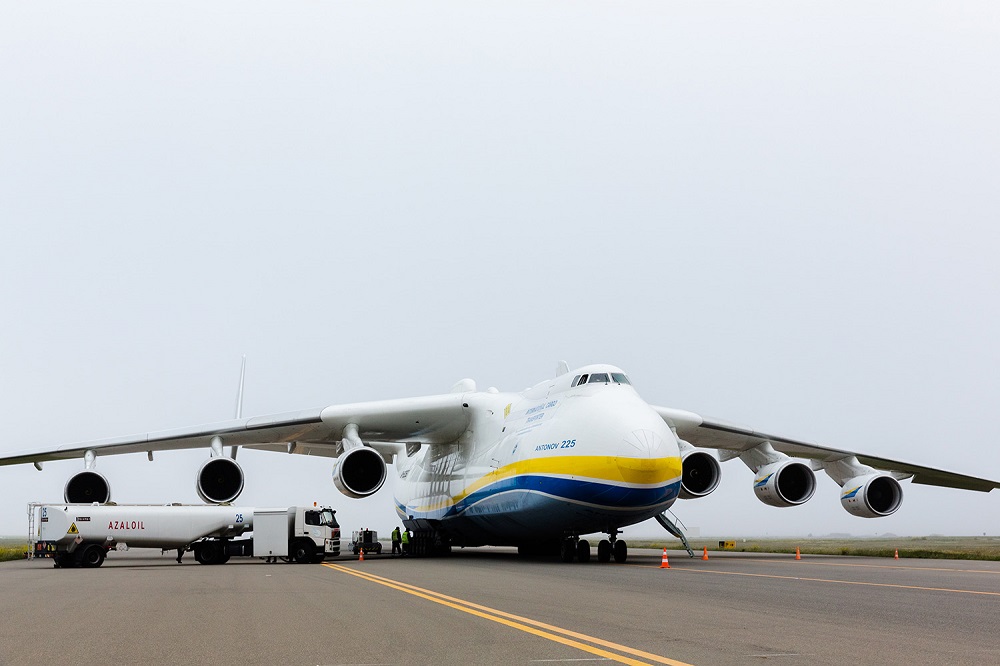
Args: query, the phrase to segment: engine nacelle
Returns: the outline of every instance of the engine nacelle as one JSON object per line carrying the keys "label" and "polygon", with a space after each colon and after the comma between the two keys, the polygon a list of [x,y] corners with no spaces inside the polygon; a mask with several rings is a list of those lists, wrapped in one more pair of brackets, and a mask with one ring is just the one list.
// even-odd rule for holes
{"label": "engine nacelle", "polygon": [[221,504],[233,501],[240,495],[244,486],[244,474],[239,464],[233,459],[222,457],[213,457],[206,461],[199,469],[196,479],[196,489],[200,498],[207,503]]}
{"label": "engine nacelle", "polygon": [[345,495],[352,498],[362,498],[371,495],[380,489],[386,478],[386,465],[381,455],[373,449],[365,446],[351,449],[342,454],[339,458],[333,472],[333,481],[336,488]]}
{"label": "engine nacelle", "polygon": [[870,518],[887,516],[893,514],[900,507],[902,500],[902,490],[898,480],[887,474],[873,474],[853,478],[844,483],[841,492],[841,503],[845,510],[856,516]]}
{"label": "engine nacelle", "polygon": [[97,502],[102,504],[110,501],[111,497],[110,484],[104,476],[94,470],[85,470],[74,475],[68,480],[64,489],[64,498],[67,503],[90,503]]}
{"label": "engine nacelle", "polygon": [[721,481],[721,465],[715,457],[706,452],[692,450],[682,455],[682,474],[681,489],[679,495],[680,499],[693,499],[706,496],[715,490]]}
{"label": "engine nacelle", "polygon": [[778,507],[796,506],[802,504],[811,498],[815,492],[816,482],[814,472],[805,464],[789,459],[772,463],[759,468],[755,476],[754,487],[755,494],[759,500],[768,505]]}

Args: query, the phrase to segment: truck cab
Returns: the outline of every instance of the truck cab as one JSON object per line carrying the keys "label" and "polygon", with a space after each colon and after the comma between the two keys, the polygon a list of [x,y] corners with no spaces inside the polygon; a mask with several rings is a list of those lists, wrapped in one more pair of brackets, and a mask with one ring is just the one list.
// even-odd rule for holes
{"label": "truck cab", "polygon": [[[340,527],[335,515],[336,511],[328,507],[322,507],[311,509],[305,509],[297,507],[292,539],[306,537],[312,540],[317,554],[322,552],[325,557],[335,557],[340,555]],[[295,556],[294,548],[289,554]]]}
{"label": "truck cab", "polygon": [[[336,519],[334,510],[328,507],[291,507],[287,509],[256,509],[253,514],[253,538],[250,544],[253,557],[286,558],[297,563],[320,563],[327,557],[335,557],[340,555],[340,526]],[[235,546],[237,542],[233,542],[230,547]]]}

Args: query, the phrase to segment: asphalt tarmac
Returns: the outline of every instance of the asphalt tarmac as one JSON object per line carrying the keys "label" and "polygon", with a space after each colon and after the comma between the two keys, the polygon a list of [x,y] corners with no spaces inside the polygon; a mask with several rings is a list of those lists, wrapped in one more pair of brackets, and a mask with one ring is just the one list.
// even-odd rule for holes
{"label": "asphalt tarmac", "polygon": [[362,562],[346,557],[321,565],[266,564],[258,559],[233,559],[225,565],[200,566],[187,555],[183,564],[155,551],[112,552],[100,569],[53,569],[50,560],[17,561],[0,564],[0,664],[106,663],[329,664],[548,664],[590,662],[645,664],[977,664],[1000,663],[1000,563],[814,556],[711,553],[708,561],[670,550],[670,569],[661,568],[661,552],[632,550],[627,564],[520,560],[510,549],[471,549],[441,560],[372,556]]}

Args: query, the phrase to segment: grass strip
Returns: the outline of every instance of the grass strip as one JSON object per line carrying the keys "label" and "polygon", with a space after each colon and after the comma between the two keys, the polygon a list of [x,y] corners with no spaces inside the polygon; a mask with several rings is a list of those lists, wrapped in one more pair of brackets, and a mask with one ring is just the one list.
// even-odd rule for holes
{"label": "grass strip", "polygon": [[[719,548],[719,540],[693,539],[690,544],[697,553],[705,547],[710,551],[719,551],[757,553],[781,553],[794,554],[797,547],[802,554],[877,557],[893,558],[898,550],[899,558],[1000,561],[1000,537],[897,537],[888,536],[869,538],[814,538],[810,537],[770,539],[748,538],[733,539],[736,547],[729,549]],[[633,541],[628,544],[635,547],[679,549],[680,545],[677,541]]]}
{"label": "grass strip", "polygon": [[27,544],[20,546],[6,547],[0,546],[0,562],[21,559],[25,559],[28,548]]}

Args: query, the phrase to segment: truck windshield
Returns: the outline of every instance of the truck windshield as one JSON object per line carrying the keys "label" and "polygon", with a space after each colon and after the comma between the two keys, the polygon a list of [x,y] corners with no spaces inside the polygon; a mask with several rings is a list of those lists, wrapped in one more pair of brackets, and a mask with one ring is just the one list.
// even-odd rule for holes
{"label": "truck windshield", "polygon": [[334,511],[330,510],[323,510],[321,513],[321,524],[326,526],[333,527],[337,527],[339,526],[335,518]]}

